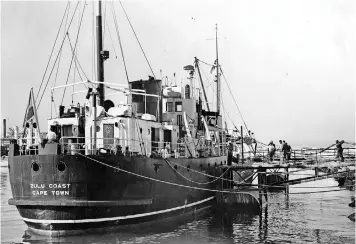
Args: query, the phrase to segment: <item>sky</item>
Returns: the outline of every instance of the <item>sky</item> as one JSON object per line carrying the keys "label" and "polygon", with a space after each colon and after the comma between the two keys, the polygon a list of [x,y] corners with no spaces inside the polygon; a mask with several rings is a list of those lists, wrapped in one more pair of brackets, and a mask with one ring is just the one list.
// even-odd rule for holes
{"label": "sky", "polygon": [[[122,2],[156,77],[167,77],[169,83],[178,84],[186,82],[188,75],[182,68],[194,62],[194,56],[211,65],[216,58],[215,47],[215,24],[218,24],[219,62],[247,126],[261,142],[285,140],[292,146],[324,147],[332,144],[336,139],[355,142],[356,27],[356,4],[353,0],[247,1],[194,1],[135,0]],[[32,86],[36,97],[50,57],[49,67],[45,76],[44,85],[47,81],[65,32],[63,25],[51,58],[51,52],[67,3],[66,1],[8,1],[1,2],[1,118],[6,118],[8,127],[22,124],[30,90]],[[105,61],[105,81],[127,84],[114,18],[116,16],[126,64],[130,80],[146,79],[152,73],[143,55],[119,2],[105,1],[103,5],[103,16],[105,20],[104,49],[110,51],[110,58]],[[70,42],[74,48],[79,27],[77,58],[87,77],[95,79],[93,51],[93,7],[97,3],[80,1],[69,30]],[[67,37],[64,42],[58,70],[55,65],[38,111],[41,128],[47,128],[47,119],[55,115],[62,98],[62,90],[56,90],[54,97],[56,107],[51,106],[50,89],[54,84],[59,85],[80,81],[82,77],[72,70],[68,74],[71,58],[71,48]],[[224,79],[221,79],[223,106],[230,115],[226,117],[229,128],[234,124],[239,127],[244,124]],[[203,79],[210,96],[215,90],[209,66],[201,64]],[[63,105],[71,105],[73,91],[70,87],[65,93]],[[68,26],[77,2],[70,1],[69,14],[64,19]],[[84,103],[84,94],[75,94],[74,99]],[[109,96],[116,103],[124,98]],[[84,86],[78,86],[75,91],[85,90]],[[37,100],[37,104],[42,94],[42,88]],[[80,20],[84,9],[81,26]],[[209,102],[215,103],[214,97]]]}

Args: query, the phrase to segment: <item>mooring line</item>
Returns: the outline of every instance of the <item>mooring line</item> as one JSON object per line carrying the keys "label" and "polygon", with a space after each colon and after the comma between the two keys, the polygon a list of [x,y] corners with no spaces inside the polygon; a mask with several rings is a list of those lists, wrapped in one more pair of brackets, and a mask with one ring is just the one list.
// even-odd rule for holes
{"label": "mooring line", "polygon": [[[280,188],[284,186],[280,186],[270,185],[260,184],[244,183],[245,181],[254,176],[254,174],[251,174],[250,176],[244,179],[243,180],[242,182],[238,182],[233,180],[225,179],[220,179],[222,180],[232,182],[236,184],[236,185],[247,186],[259,186],[271,188]],[[221,176],[219,177],[214,176],[188,168],[180,164],[170,161],[168,161],[177,165],[178,165],[183,168],[188,169],[197,173],[204,175],[217,179],[221,178]],[[327,188],[340,187],[338,186],[322,186],[318,187],[318,186],[313,187],[303,186],[294,186],[290,188],[296,188],[294,189],[301,188]],[[181,175],[181,176],[189,181],[199,184],[206,184],[204,183],[195,182]],[[229,169],[234,166],[231,166],[227,169]],[[176,172],[179,174],[180,174],[178,171]],[[223,174],[224,174],[227,172],[225,171]],[[339,173],[343,173],[344,172],[339,172]],[[334,173],[337,174],[339,174],[338,173]],[[216,180],[211,181],[212,182]],[[296,171],[291,171],[294,172]],[[323,176],[318,176],[321,177]]]}
{"label": "mooring line", "polygon": [[[213,192],[223,193],[227,193],[238,194],[236,193],[251,194],[248,192],[237,192],[233,191],[219,190],[203,188],[178,184],[176,183],[156,179],[138,174],[110,165],[89,157],[80,153],[75,153],[89,159],[93,161],[103,165],[132,175],[146,179],[166,184],[173,185],[181,187],[199,190],[203,190]],[[338,190],[331,190],[327,191],[309,192],[311,193],[319,193],[333,191],[337,191],[348,190],[346,189],[342,189]],[[270,185],[260,185],[259,186],[272,187],[278,187],[280,188],[282,186]],[[255,188],[257,189],[248,189],[248,191],[259,191],[260,189]],[[305,193],[289,193],[292,194],[307,194]],[[343,172],[339,172],[336,174],[345,173]],[[257,186],[259,185],[253,185],[252,184],[249,186]],[[294,187],[292,188],[296,188],[298,187]],[[279,183],[282,184],[284,183]]]}
{"label": "mooring line", "polygon": [[[218,179],[222,178],[221,177],[222,175],[219,177],[214,176],[201,172],[197,171],[193,169],[188,168],[180,164],[170,161],[168,162],[170,162],[181,167],[203,175],[213,178]],[[243,183],[254,175],[255,174],[251,174],[250,176],[244,179],[240,182],[234,181],[235,180],[225,179],[221,179],[222,180],[232,182],[236,184],[245,184]],[[228,170],[232,167],[234,166],[232,165],[226,170]],[[224,174],[228,171],[226,171],[222,174]],[[178,171],[177,173],[179,173]],[[247,184],[249,184],[248,182]]]}
{"label": "mooring line", "polygon": [[228,172],[229,168],[232,168],[230,167],[223,173],[218,177],[214,177],[217,178],[213,180],[208,182],[197,182],[190,179],[189,179],[183,175],[173,167],[172,166],[167,159],[164,159],[169,166],[177,173],[182,177],[187,180],[193,183],[198,184],[209,184],[214,182],[218,180],[224,175],[225,175],[226,172]]}
{"label": "mooring line", "polygon": [[247,192],[237,192],[233,191],[219,190],[203,188],[191,186],[183,185],[171,182],[160,180],[145,176],[128,171],[99,161],[82,154],[78,153],[75,154],[77,154],[89,159],[90,159],[93,161],[103,165],[120,171],[139,177],[150,180],[162,183],[176,186],[193,189],[199,190],[203,190],[212,192],[225,193],[240,194],[238,193],[249,194],[251,193]]}

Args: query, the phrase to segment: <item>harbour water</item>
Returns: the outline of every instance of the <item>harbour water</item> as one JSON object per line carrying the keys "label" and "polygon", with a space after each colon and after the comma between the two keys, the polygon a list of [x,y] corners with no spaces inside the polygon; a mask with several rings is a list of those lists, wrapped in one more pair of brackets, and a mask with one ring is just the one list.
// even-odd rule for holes
{"label": "harbour water", "polygon": [[[337,182],[331,178],[319,181],[305,183],[298,185],[290,186],[290,194],[286,196],[283,191],[269,194],[268,203],[263,209],[262,214],[240,213],[233,214],[213,213],[183,223],[153,224],[148,228],[123,230],[119,232],[104,234],[54,238],[32,236],[25,233],[27,228],[18,213],[16,207],[8,205],[7,201],[11,196],[7,163],[2,161],[0,170],[1,176],[1,243],[99,243],[103,244],[114,243],[187,243],[191,244],[200,243],[339,243],[355,243],[355,223],[346,217],[354,212],[354,208],[349,207],[350,199],[356,193],[347,190],[308,194],[299,194],[309,192],[344,189],[337,186]],[[289,179],[308,176],[314,172],[306,170],[298,173]],[[303,187],[319,187],[321,188],[296,188]]]}

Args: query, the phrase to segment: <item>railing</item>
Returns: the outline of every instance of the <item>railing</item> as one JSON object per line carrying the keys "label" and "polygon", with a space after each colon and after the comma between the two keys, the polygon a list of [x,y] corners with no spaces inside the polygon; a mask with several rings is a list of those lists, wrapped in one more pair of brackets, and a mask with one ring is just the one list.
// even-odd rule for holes
{"label": "railing", "polygon": [[[17,143],[19,146],[19,151],[20,155],[34,155],[38,154],[38,146],[40,145],[39,141],[39,137],[32,137],[32,139],[27,138],[23,138],[15,139]],[[29,143],[30,140],[32,140],[32,143]]]}
{"label": "railing", "polygon": [[182,157],[197,157],[220,156],[227,155],[227,148],[226,143],[218,144],[213,143],[196,139],[189,141],[180,142],[176,143],[159,141],[138,140],[130,139],[108,138],[96,138],[96,144],[92,138],[88,137],[62,137],[59,142],[62,154],[71,154],[73,155],[80,151],[86,154],[97,154],[108,153],[120,155],[139,155],[151,157],[165,157],[163,158],[173,157],[177,158]]}
{"label": "railing", "polygon": [[[296,149],[291,151],[290,160],[288,161],[294,161],[298,160],[311,161],[335,160],[337,156],[337,148],[332,148],[325,150],[322,148],[315,149],[307,148],[304,149]],[[343,157],[346,159],[355,159],[356,149],[349,147],[345,147],[343,150]],[[264,161],[269,161],[269,151],[266,149],[259,149],[256,153],[256,157],[260,157]],[[283,152],[277,150],[274,155],[273,160],[283,160]],[[252,157],[253,152],[244,152],[244,157]]]}

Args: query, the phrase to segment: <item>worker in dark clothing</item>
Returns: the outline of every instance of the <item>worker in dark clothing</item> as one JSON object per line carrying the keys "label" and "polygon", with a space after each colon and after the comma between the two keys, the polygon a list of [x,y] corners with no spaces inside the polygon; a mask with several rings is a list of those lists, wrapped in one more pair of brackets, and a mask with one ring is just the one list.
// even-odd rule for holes
{"label": "worker in dark clothing", "polygon": [[287,160],[290,160],[291,158],[291,154],[292,150],[291,146],[286,143],[287,156]]}
{"label": "worker in dark clothing", "polygon": [[228,145],[228,152],[227,163],[228,165],[232,165],[233,157],[233,145],[230,141]]}
{"label": "worker in dark clothing", "polygon": [[274,145],[273,141],[270,141],[269,145],[268,143],[268,150],[269,156],[271,163],[273,160],[274,155],[276,151],[275,143]]}
{"label": "worker in dark clothing", "polygon": [[283,139],[282,149],[283,153],[283,157],[285,161],[287,158],[287,144]]}
{"label": "worker in dark clothing", "polygon": [[339,158],[341,162],[344,162],[343,151],[342,145],[343,141],[339,142],[340,141],[336,140],[337,156],[338,160]]}

